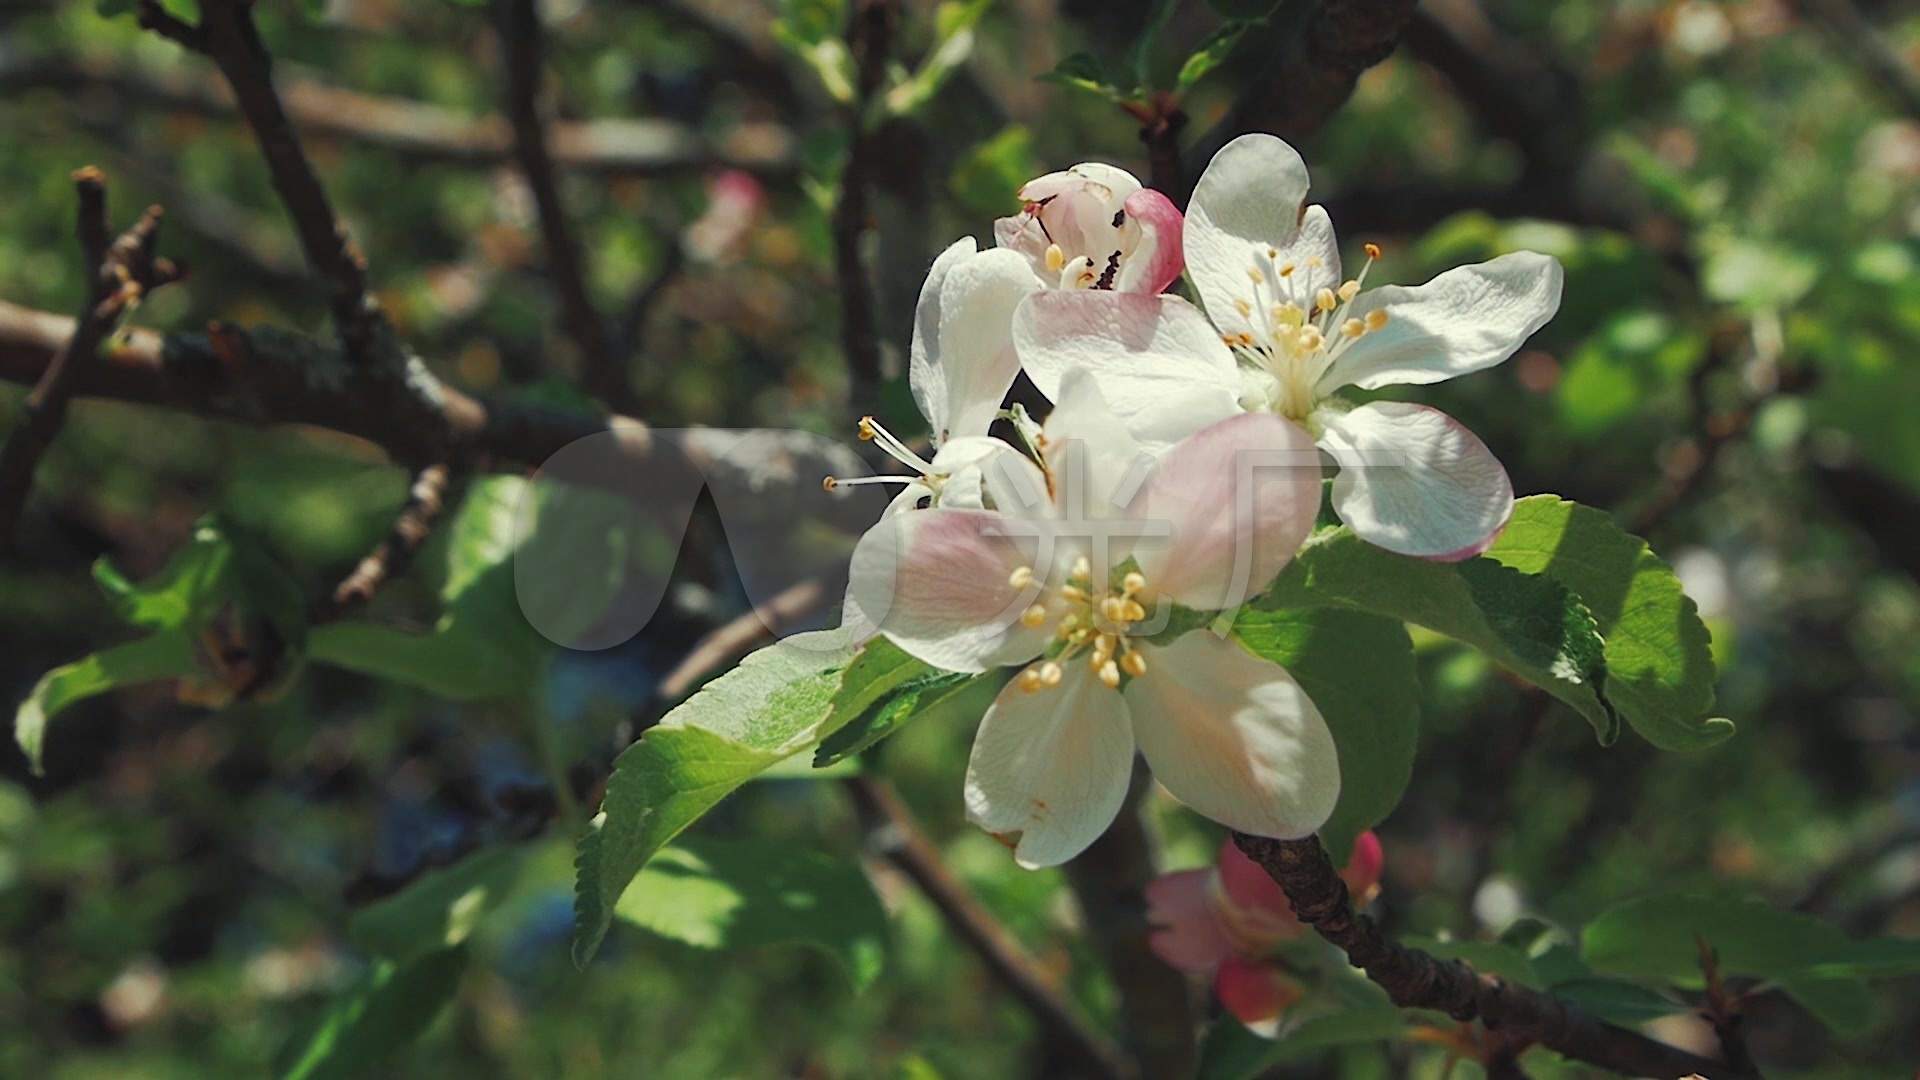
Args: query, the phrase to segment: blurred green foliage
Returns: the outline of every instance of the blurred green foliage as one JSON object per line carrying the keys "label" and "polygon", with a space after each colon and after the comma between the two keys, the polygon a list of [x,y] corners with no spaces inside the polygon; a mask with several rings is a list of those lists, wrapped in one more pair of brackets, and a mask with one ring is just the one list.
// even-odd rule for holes
{"label": "blurred green foliage", "polygon": [[[1850,958],[1838,940],[1920,932],[1920,366],[1920,118],[1903,114],[1848,47],[1773,0],[1486,1],[1494,50],[1557,63],[1575,92],[1524,81],[1550,108],[1539,144],[1515,139],[1412,37],[1302,149],[1347,238],[1388,248],[1371,281],[1408,281],[1521,246],[1556,254],[1568,268],[1565,308],[1522,354],[1495,371],[1418,391],[1486,439],[1524,493],[1552,492],[1633,520],[1677,483],[1685,492],[1648,535],[1712,630],[1718,703],[1738,734],[1693,754],[1660,753],[1631,733],[1603,751],[1585,725],[1454,640],[1414,629],[1421,723],[1406,791],[1386,822],[1385,923],[1493,970],[1505,964],[1617,1020],[1657,1019],[1664,1038],[1702,1039],[1672,907],[1746,894],[1819,918],[1816,949],[1762,916],[1771,954],[1720,945],[1730,974],[1788,985],[1749,1002],[1749,1038],[1771,1075],[1909,1077],[1920,1052],[1920,993],[1909,975],[1827,1009],[1795,980],[1904,971],[1898,948]],[[461,538],[485,542],[489,499],[522,482],[479,480],[412,574],[386,587],[362,630],[316,632],[310,663],[279,697],[208,711],[159,682],[79,702],[48,732],[44,778],[11,750],[0,783],[0,1076],[256,1076],[268,1061],[351,1076],[1043,1076],[1033,1023],[896,873],[873,875],[886,957],[861,991],[825,953],[789,947],[710,951],[740,936],[624,910],[591,969],[569,963],[576,818],[556,805],[550,773],[601,768],[691,640],[748,603],[711,528],[677,551],[678,620],[603,663],[495,634],[455,642],[426,687],[382,677],[381,661],[459,629],[461,603],[508,601],[458,572]],[[770,424],[844,433],[846,380],[837,333],[828,210],[847,136],[839,105],[841,3],[551,4],[550,81],[559,117],[666,121],[716,147],[784,130],[789,162],[759,171],[767,205],[734,240],[662,277],[715,197],[707,169],[576,170],[563,183],[602,312],[640,311],[629,373],[654,423]],[[192,263],[194,277],[141,307],[139,325],[192,330],[215,318],[324,332],[324,294],[308,278],[250,137],[228,114],[170,106],[167,80],[210,81],[210,66],[86,0],[34,0],[0,13],[0,300],[65,313],[81,292],[68,172],[94,162],[110,174],[117,221],[153,201],[169,207],[162,250]],[[917,286],[932,255],[963,233],[985,238],[1026,177],[1094,158],[1146,171],[1136,123],[1099,96],[1037,81],[1068,57],[1102,57],[1084,81],[1178,85],[1199,139],[1298,31],[1293,3],[1213,56],[1225,30],[1273,4],[1060,5],[905,4],[878,169],[870,260],[896,377]],[[407,481],[366,446],[322,432],[214,426],[159,409],[84,403],[44,464],[18,558],[0,565],[0,680],[20,702],[46,672],[131,639],[113,581],[148,582],[195,549],[196,523],[219,514],[303,597],[322,596],[382,534]],[[401,330],[444,379],[478,393],[552,397],[578,366],[562,334],[526,189],[504,160],[417,154],[334,131],[307,145]],[[316,19],[294,2],[256,5],[283,85],[322,83],[477,117],[495,111],[502,81],[485,5],[333,0]],[[1112,1029],[1116,1002],[1060,873],[1017,871],[1000,845],[961,822],[969,724],[929,708],[864,762],[896,782],[966,884],[1098,1024]],[[814,868],[855,866],[860,829],[835,783],[768,778],[739,788],[686,843],[775,845]],[[1441,1076],[1448,1051],[1434,1042],[1377,1042],[1403,1021],[1355,1009],[1372,1040],[1334,1051],[1253,1042],[1229,1021],[1208,1036],[1221,1075]],[[1169,868],[1205,865],[1219,835],[1155,792],[1148,803]],[[1920,20],[1907,5],[1862,3],[1895,53],[1920,67]],[[913,414],[897,380],[877,409],[892,422]],[[328,1056],[401,1043],[377,1066]],[[1729,929],[1746,908],[1681,917]],[[1677,663],[1673,642],[1653,640],[1643,661]],[[1533,1076],[1582,1075],[1537,1053]],[[0,391],[0,425],[11,425],[21,395]],[[676,554],[636,538],[655,571]],[[1139,30],[1164,16],[1151,53]]]}

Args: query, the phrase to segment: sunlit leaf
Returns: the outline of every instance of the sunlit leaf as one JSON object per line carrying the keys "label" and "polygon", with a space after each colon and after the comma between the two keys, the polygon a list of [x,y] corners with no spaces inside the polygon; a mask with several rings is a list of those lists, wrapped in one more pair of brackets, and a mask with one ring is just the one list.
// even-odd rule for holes
{"label": "sunlit leaf", "polygon": [[347,924],[348,938],[357,946],[394,963],[405,964],[434,951],[463,944],[483,916],[503,899],[523,866],[526,852],[518,847],[498,847],[471,854],[453,865],[430,870],[399,892],[356,912]]}

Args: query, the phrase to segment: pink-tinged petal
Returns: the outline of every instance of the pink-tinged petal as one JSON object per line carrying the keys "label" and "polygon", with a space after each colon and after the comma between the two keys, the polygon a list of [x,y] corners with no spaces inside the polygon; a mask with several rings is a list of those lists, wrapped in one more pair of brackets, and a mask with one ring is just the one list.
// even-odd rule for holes
{"label": "pink-tinged petal", "polygon": [[[1057,513],[1067,522],[1110,519],[1128,514],[1154,465],[1109,406],[1094,377],[1081,369],[1069,373],[1063,383],[1057,405],[1044,424],[1042,453],[1052,485],[1052,498]],[[1120,545],[1091,553],[1096,564],[1108,566],[1123,560],[1131,549],[1131,537],[1120,537]]]}
{"label": "pink-tinged petal", "polygon": [[943,284],[954,267],[978,252],[973,237],[963,237],[946,248],[933,262],[924,281],[917,301],[909,357],[909,384],[917,405],[936,435],[947,420],[949,394],[941,359],[940,317]]}
{"label": "pink-tinged petal", "polygon": [[1031,296],[1015,314],[1014,339],[1022,366],[1041,392],[1057,402],[1066,373],[1080,368],[1094,375],[1109,406],[1149,453],[1164,448],[1211,422],[1237,414],[1241,382],[1234,357],[1202,313],[1179,297],[1093,291],[1052,291]]}
{"label": "pink-tinged petal", "polygon": [[1015,862],[1028,869],[1061,864],[1081,852],[1109,827],[1122,805],[1130,781],[1134,747],[1124,703],[1080,663],[1066,663],[1059,685],[1032,691],[1023,690],[1018,679],[1009,683],[986,713],[975,740],[966,775],[965,799],[969,821],[999,836],[1018,833]]}
{"label": "pink-tinged petal", "polygon": [[1253,256],[1289,242],[1296,233],[1308,187],[1307,168],[1297,152],[1275,136],[1257,133],[1240,136],[1220,149],[1196,184],[1185,219],[1183,245],[1186,262],[1207,312],[1222,321],[1221,329],[1231,332],[1239,328],[1223,320],[1234,318],[1234,299],[1248,297]]}
{"label": "pink-tinged petal", "polygon": [[[861,537],[852,559],[848,597],[850,606],[910,655],[949,671],[977,671],[1025,661],[1038,654],[1045,643],[1045,630],[1022,627],[1019,615],[1039,598],[1039,585],[1048,579],[1049,566],[1037,564],[1042,555],[1065,556],[1046,522],[1019,522],[994,513],[970,510],[932,509],[886,517]],[[1038,581],[1022,589],[1010,581],[1016,567],[1031,567]]]}
{"label": "pink-tinged petal", "polygon": [[1227,899],[1243,910],[1284,917],[1287,921],[1294,921],[1293,909],[1283,890],[1267,872],[1249,858],[1228,838],[1222,842],[1218,863],[1218,873]]}
{"label": "pink-tinged petal", "polygon": [[1402,402],[1374,402],[1343,413],[1326,408],[1314,415],[1324,429],[1320,442],[1341,467],[1332,487],[1332,502],[1343,522],[1364,540],[1394,552],[1442,562],[1458,561],[1478,555],[1493,543],[1511,516],[1514,495],[1505,469],[1480,440],[1458,422],[1434,408]]}
{"label": "pink-tinged petal", "polygon": [[1384,866],[1384,854],[1379,838],[1370,830],[1362,833],[1356,838],[1352,855],[1340,874],[1357,906],[1365,906],[1377,891]]}
{"label": "pink-tinged petal", "polygon": [[1163,875],[1150,882],[1145,889],[1149,923],[1159,928],[1149,939],[1150,946],[1161,959],[1176,969],[1193,973],[1211,973],[1233,950],[1233,945],[1223,932],[1215,916],[1212,895],[1214,870],[1198,869]]}
{"label": "pink-tinged petal", "polygon": [[1143,521],[1169,525],[1172,534],[1164,539],[1141,539],[1135,550],[1150,598],[1168,597],[1189,607],[1213,611],[1235,606],[1261,593],[1298,550],[1312,528],[1321,500],[1321,460],[1311,438],[1295,424],[1274,415],[1249,413],[1215,423],[1167,451],[1146,485]]}
{"label": "pink-tinged petal", "polygon": [[1299,838],[1318,830],[1330,816],[1341,790],[1337,751],[1326,724],[1311,700],[1283,668],[1248,653],[1234,641],[1196,630],[1164,646],[1140,645],[1147,667],[1122,690],[1133,720],[1135,737],[1157,780],[1175,797],[1200,814],[1244,833],[1281,838]]}
{"label": "pink-tinged petal", "polygon": [[1299,984],[1271,964],[1245,957],[1233,956],[1223,961],[1215,980],[1214,991],[1222,1006],[1248,1027],[1268,1024],[1304,998],[1306,992]]}
{"label": "pink-tinged petal", "polygon": [[1385,310],[1388,322],[1349,344],[1322,378],[1318,387],[1323,394],[1349,384],[1368,390],[1396,384],[1429,384],[1498,365],[1555,315],[1561,300],[1564,273],[1559,261],[1549,256],[1522,250],[1486,262],[1448,270],[1420,287],[1386,286],[1359,294],[1343,318],[1366,319],[1371,311]]}
{"label": "pink-tinged petal", "polygon": [[1012,338],[1012,316],[1023,300],[1042,286],[1022,256],[995,248],[953,260],[940,280],[934,334],[924,334],[919,311],[916,315],[916,341],[910,357],[910,378],[932,426],[936,446],[951,436],[985,436],[1020,367]]}
{"label": "pink-tinged petal", "polygon": [[1143,188],[1127,198],[1124,205],[1124,212],[1141,230],[1140,238],[1120,269],[1114,284],[1115,291],[1155,294],[1164,292],[1182,273],[1185,267],[1182,246],[1183,215],[1165,195],[1155,190]]}

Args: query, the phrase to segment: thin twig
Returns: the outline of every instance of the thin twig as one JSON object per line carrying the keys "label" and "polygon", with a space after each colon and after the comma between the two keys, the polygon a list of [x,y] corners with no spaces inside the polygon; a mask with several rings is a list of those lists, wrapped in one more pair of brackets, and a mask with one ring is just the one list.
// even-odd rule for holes
{"label": "thin twig", "polygon": [[587,390],[618,411],[635,412],[636,400],[626,372],[626,356],[611,349],[605,322],[592,301],[586,277],[583,254],[563,204],[539,104],[544,48],[544,28],[535,0],[497,0],[498,33],[506,75],[504,109],[514,131],[515,156],[532,195],[545,244],[547,268],[557,291],[568,334],[577,348]]}
{"label": "thin twig", "polygon": [[1141,763],[1136,763],[1129,794],[1113,824],[1081,854],[1064,867],[1082,912],[1088,939],[1099,954],[1118,993],[1122,1038],[1146,1078],[1191,1076],[1195,1065],[1195,1028],[1186,979],[1158,957],[1149,944],[1153,928],[1148,919],[1144,888],[1158,873],[1140,804],[1152,781]]}
{"label": "thin twig", "polygon": [[427,538],[443,507],[451,475],[448,465],[436,464],[421,470],[416,476],[405,501],[387,535],[357,566],[316,609],[312,620],[317,623],[332,621],[367,603],[384,582],[403,573]]}
{"label": "thin twig", "polygon": [[[364,93],[304,74],[279,79],[281,98],[294,125],[303,133],[345,140],[414,161],[486,167],[513,161],[512,126],[499,114],[477,115],[415,100]],[[794,139],[788,127],[768,121],[741,121],[714,139],[663,118],[606,118],[555,121],[547,125],[548,147],[558,169],[607,176],[641,176],[734,168],[765,176],[783,176],[794,167]],[[156,71],[119,59],[110,62],[90,57],[0,58],[0,97],[43,88],[88,96],[113,95],[112,108],[130,115],[153,111],[182,111],[215,118],[231,117],[236,111],[232,93],[221,80],[205,78],[183,67]]]}
{"label": "thin twig", "polygon": [[693,689],[702,677],[737,660],[763,642],[771,640],[796,623],[818,610],[830,596],[825,578],[815,577],[800,581],[702,637],[661,682],[658,696],[664,701],[677,701]]}
{"label": "thin twig", "polygon": [[1741,995],[1731,990],[1721,976],[1718,957],[1703,934],[1696,931],[1695,939],[1706,984],[1706,1018],[1714,1029],[1720,1045],[1723,1057],[1730,1067],[1755,1075],[1759,1075],[1746,1044],[1744,1002]]}
{"label": "thin twig", "polygon": [[39,375],[4,446],[0,446],[0,547],[10,547],[40,460],[62,429],[70,402],[92,374],[101,347],[125,314],[148,292],[183,278],[184,268],[155,255],[161,208],[151,206],[134,226],[115,240],[109,223],[105,174],[88,166],[72,174],[78,197],[76,233],[83,260],[87,294],[72,328]]}
{"label": "thin twig", "polygon": [[849,370],[851,399],[857,404],[875,401],[882,376],[881,350],[874,307],[873,284],[863,249],[869,224],[870,167],[874,149],[869,128],[870,112],[884,83],[896,16],[895,0],[855,0],[847,39],[856,61],[855,97],[847,110],[848,149],[831,223],[837,290],[839,294],[843,346]]}
{"label": "thin twig", "polygon": [[922,831],[891,786],[882,779],[858,775],[843,782],[875,852],[907,877],[937,909],[946,923],[995,976],[1037,1019],[1047,1051],[1060,1053],[1064,1073],[1050,1071],[1048,1075],[1112,1077],[1138,1075],[1107,1036],[1092,1028],[1061,994],[1053,981],[941,862],[938,850]]}
{"label": "thin twig", "polygon": [[1699,1072],[1719,1080],[1750,1080],[1752,1072],[1703,1058],[1601,1020],[1553,996],[1478,973],[1463,961],[1438,959],[1421,950],[1404,947],[1386,938],[1369,916],[1356,914],[1345,886],[1316,835],[1292,841],[1233,834],[1236,845],[1282,886],[1298,918],[1342,951],[1401,1008],[1436,1009],[1464,1022],[1477,1018],[1515,1046],[1536,1043],[1569,1058],[1637,1077],[1682,1078]]}

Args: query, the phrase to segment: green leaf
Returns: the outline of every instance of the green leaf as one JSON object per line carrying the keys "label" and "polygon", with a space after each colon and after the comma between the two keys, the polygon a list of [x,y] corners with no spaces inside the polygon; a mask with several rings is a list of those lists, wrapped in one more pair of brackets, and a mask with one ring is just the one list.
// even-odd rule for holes
{"label": "green leaf", "polygon": [[1387,617],[1331,608],[1277,611],[1247,608],[1236,618],[1232,632],[1254,653],[1279,664],[1293,675],[1326,719],[1338,749],[1342,784],[1339,803],[1319,835],[1337,864],[1344,863],[1358,834],[1383,820],[1399,802],[1410,779],[1418,740],[1419,692],[1411,642],[1403,623]]}
{"label": "green leaf", "polygon": [[1338,1013],[1306,1019],[1285,1030],[1278,1039],[1268,1039],[1249,1030],[1230,1014],[1222,1017],[1207,1029],[1201,1048],[1201,1061],[1196,1075],[1202,1080],[1252,1080],[1275,1066],[1317,1052],[1349,1044],[1378,1042],[1398,1038],[1408,1026],[1400,1010],[1383,1001],[1377,1005],[1361,1006]]}
{"label": "green leaf", "polygon": [[504,897],[518,875],[525,858],[525,849],[512,845],[476,852],[449,866],[430,870],[403,890],[355,913],[348,921],[347,936],[360,949],[403,965],[434,951],[454,947],[465,941],[483,916]]}
{"label": "green leaf", "polygon": [[1920,972],[1920,939],[1884,937],[1865,941],[1850,941],[1785,977],[1789,980],[1849,978],[1873,979],[1903,976]]}
{"label": "green leaf", "polygon": [[1545,494],[1518,500],[1510,524],[1485,557],[1526,573],[1544,575],[1561,583],[1584,600],[1605,640],[1606,699],[1642,737],[1665,750],[1695,750],[1715,745],[1733,734],[1732,721],[1706,716],[1713,704],[1715,672],[1708,631],[1670,566],[1653,554],[1642,540],[1619,529],[1605,513]]}
{"label": "green leaf", "polygon": [[405,966],[382,963],[334,1002],[316,1022],[298,1033],[276,1054],[275,1073],[282,1080],[347,1080],[377,1074],[375,1067],[423,1033],[454,995],[468,958],[464,947],[430,953]]}
{"label": "green leaf", "polygon": [[948,0],[937,7],[935,13],[936,43],[918,70],[888,91],[885,103],[889,114],[897,116],[912,115],[931,101],[938,91],[971,54],[974,42],[973,28],[992,5],[993,0]]}
{"label": "green leaf", "polygon": [[1166,26],[1178,5],[1179,0],[1156,0],[1133,46],[1133,62],[1135,86],[1143,90],[1152,85],[1152,56]]}
{"label": "green leaf", "polygon": [[894,695],[878,703],[822,741],[813,758],[815,768],[827,768],[846,761],[891,736],[908,723],[931,715],[958,723],[977,723],[1005,683],[994,673],[968,675],[960,673],[932,672],[900,688]]}
{"label": "green leaf", "polygon": [[1705,985],[1696,934],[1715,952],[1722,976],[1778,980],[1785,991],[1838,1031],[1856,1032],[1869,1022],[1872,1000],[1863,983],[1854,978],[1831,978],[1806,972],[1850,946],[1847,937],[1838,929],[1810,917],[1744,898],[1669,895],[1631,901],[1608,909],[1585,928],[1582,937],[1583,954],[1596,971],[1614,975],[1660,980],[1689,988]]}
{"label": "green leaf", "polygon": [[1260,609],[1334,607],[1375,613],[1424,626],[1478,648],[1496,662],[1576,708],[1590,722],[1604,745],[1617,738],[1618,720],[1599,690],[1605,671],[1602,642],[1592,616],[1577,595],[1548,577],[1520,573],[1484,557],[1451,565],[1396,555],[1361,540],[1345,527],[1316,534],[1255,606]]}
{"label": "green leaf", "polygon": [[1550,989],[1553,995],[1612,1023],[1636,1026],[1664,1017],[1692,1011],[1692,1007],[1639,984],[1623,980],[1598,977],[1580,977],[1553,984]]}
{"label": "green leaf", "polygon": [[1224,63],[1251,24],[1244,21],[1230,21],[1210,34],[1200,42],[1182,65],[1177,75],[1174,89],[1176,96],[1182,96],[1203,78]]}
{"label": "green leaf", "polygon": [[845,667],[832,698],[832,706],[824,725],[830,729],[837,729],[866,712],[873,706],[913,681],[933,675],[946,675],[901,649],[887,638],[876,636],[868,641]]}
{"label": "green leaf", "polygon": [[1042,171],[1035,154],[1031,131],[1023,125],[1013,124],[972,148],[954,169],[949,179],[949,188],[967,209],[981,216],[1000,216],[1009,213],[1016,205],[1016,194],[1024,183]]}
{"label": "green leaf", "polygon": [[859,863],[779,843],[701,839],[681,842],[660,852],[640,873],[617,905],[618,916],[660,935],[701,948],[724,949],[800,944],[822,949],[844,964],[857,990],[864,990],[881,969],[887,932],[887,917]]}
{"label": "green leaf", "polygon": [[[600,813],[581,840],[577,862],[575,962],[584,967],[603,939],[619,897],[632,879],[656,852],[742,783],[831,733],[829,714],[840,715],[873,684],[863,682],[836,708],[843,670],[856,655],[843,632],[836,630],[796,635],[747,656],[737,668],[710,683],[671,712],[616,760]],[[875,660],[864,678],[879,682],[884,665]]]}
{"label": "green leaf", "polygon": [[1438,958],[1463,961],[1482,974],[1498,976],[1510,982],[1537,988],[1541,985],[1541,980],[1532,962],[1524,952],[1512,946],[1496,942],[1450,941],[1415,935],[1402,937],[1402,944],[1425,951]]}
{"label": "green leaf", "polygon": [[199,669],[193,637],[185,630],[170,630],[110,648],[45,673],[15,713],[15,738],[35,775],[41,774],[44,734],[47,723],[54,716],[80,700],[128,685],[191,675]]}
{"label": "green leaf", "polygon": [[1060,61],[1053,70],[1040,76],[1040,81],[1071,87],[1091,92],[1116,102],[1124,100],[1127,95],[1113,84],[1098,61],[1087,53],[1075,53]]}

